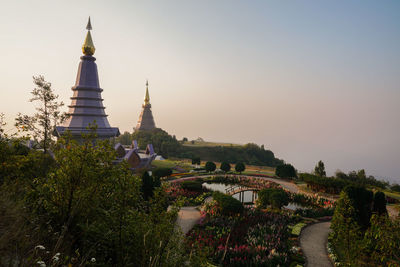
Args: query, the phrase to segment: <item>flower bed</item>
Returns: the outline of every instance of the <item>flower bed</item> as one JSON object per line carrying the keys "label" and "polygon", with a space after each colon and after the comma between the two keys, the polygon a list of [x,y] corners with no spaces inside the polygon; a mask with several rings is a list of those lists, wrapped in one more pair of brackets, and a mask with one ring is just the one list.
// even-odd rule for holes
{"label": "flower bed", "polygon": [[290,233],[288,226],[291,220],[287,215],[273,212],[266,212],[256,209],[246,209],[243,215],[229,216],[222,216],[219,212],[219,208],[215,202],[211,202],[205,208],[199,225],[195,226],[187,235],[186,242],[187,248],[193,253],[201,254],[205,253],[209,259],[216,264],[221,264],[225,266],[288,266],[291,262],[291,258],[294,254],[292,250],[292,243],[289,239]]}
{"label": "flower bed", "polygon": [[236,176],[227,175],[223,176],[214,176],[207,178],[204,179],[205,182],[214,183],[232,184],[236,184],[252,188],[262,189],[265,188],[269,188],[273,187],[275,188],[280,187],[278,184],[262,178],[258,177],[240,176]]}
{"label": "flower bed", "polygon": [[207,197],[211,196],[212,192],[206,188],[202,188],[198,190],[195,190],[185,189],[182,185],[183,182],[193,181],[196,179],[188,179],[183,181],[177,182],[173,182],[169,183],[165,190],[168,195],[171,202],[173,202],[179,199],[184,201],[184,205],[187,206],[194,206],[201,205]]}

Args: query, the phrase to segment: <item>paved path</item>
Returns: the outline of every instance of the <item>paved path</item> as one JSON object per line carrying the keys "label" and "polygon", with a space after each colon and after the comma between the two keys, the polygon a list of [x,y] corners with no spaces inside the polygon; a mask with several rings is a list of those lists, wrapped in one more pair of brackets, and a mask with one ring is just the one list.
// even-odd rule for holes
{"label": "paved path", "polygon": [[182,232],[185,234],[191,230],[194,226],[196,224],[197,224],[201,216],[199,210],[196,209],[196,207],[182,207],[179,212],[178,215],[177,223],[181,228]]}
{"label": "paved path", "polygon": [[323,222],[319,223],[313,224],[303,229],[301,233],[300,240],[300,244],[306,258],[306,267],[331,267],[332,264],[328,257],[326,246],[327,244],[328,234],[330,231],[330,222]]}

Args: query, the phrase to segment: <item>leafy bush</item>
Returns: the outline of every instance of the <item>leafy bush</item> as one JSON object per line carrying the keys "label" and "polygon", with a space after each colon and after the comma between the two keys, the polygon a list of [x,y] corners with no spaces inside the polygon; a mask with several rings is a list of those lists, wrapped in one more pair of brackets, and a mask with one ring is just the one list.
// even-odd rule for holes
{"label": "leafy bush", "polygon": [[217,191],[216,191],[212,194],[213,198],[218,204],[221,210],[221,214],[224,215],[228,215],[228,216],[242,213],[242,212],[244,208],[242,203],[238,200],[230,196]]}
{"label": "leafy bush", "polygon": [[222,162],[220,168],[222,171],[226,172],[230,171],[231,167],[229,163],[225,162]]}
{"label": "leafy bush", "polygon": [[311,174],[305,173],[301,173],[300,175],[300,179],[307,183],[307,186],[311,188],[312,190],[317,191],[322,191],[328,193],[337,194],[346,187],[346,186],[351,184],[352,183],[348,181],[340,178],[328,177],[321,177]]}
{"label": "leafy bush", "polygon": [[200,179],[198,180],[190,180],[181,182],[181,187],[186,190],[193,191],[198,191],[196,192],[202,191],[203,187],[202,186],[203,181]]}
{"label": "leafy bush", "polygon": [[236,164],[235,167],[235,171],[240,173],[244,171],[245,169],[245,164],[241,162],[240,162]]}
{"label": "leafy bush", "polygon": [[334,208],[308,208],[306,209],[296,209],[294,213],[295,214],[303,217],[310,218],[319,218],[329,216],[333,216],[334,212]]}
{"label": "leafy bush", "polygon": [[265,208],[270,205],[275,208],[280,209],[289,203],[289,196],[287,192],[282,189],[278,188],[267,188],[259,191],[258,196],[257,203],[258,207],[263,208]]}
{"label": "leafy bush", "polygon": [[152,174],[154,177],[158,177],[158,178],[170,176],[172,174],[172,170],[169,168],[165,168],[159,167],[161,168],[156,168],[152,173]]}
{"label": "leafy bush", "polygon": [[215,163],[208,161],[207,163],[206,161],[205,168],[208,173],[209,172],[215,171],[216,167]]}
{"label": "leafy bush", "polygon": [[297,224],[293,226],[291,233],[291,234],[295,236],[299,236],[301,232],[301,231],[307,224],[303,222],[301,222],[297,223]]}
{"label": "leafy bush", "polygon": [[275,172],[278,177],[285,178],[296,178],[297,176],[297,174],[295,168],[290,164],[284,164],[276,167],[276,171]]}

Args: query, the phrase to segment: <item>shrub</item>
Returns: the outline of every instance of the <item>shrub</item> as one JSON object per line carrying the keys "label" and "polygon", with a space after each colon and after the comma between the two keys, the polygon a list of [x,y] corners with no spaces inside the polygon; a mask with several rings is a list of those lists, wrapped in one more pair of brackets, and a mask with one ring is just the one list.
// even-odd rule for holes
{"label": "shrub", "polygon": [[378,215],[387,214],[386,203],[386,198],[384,193],[379,191],[374,194],[374,196],[373,211],[377,213]]}
{"label": "shrub", "polygon": [[244,163],[240,162],[236,164],[235,167],[236,172],[239,172],[240,173],[244,171],[245,170],[245,166]]}
{"label": "shrub", "polygon": [[264,208],[265,208],[269,205],[270,205],[275,208],[280,209],[282,208],[282,206],[288,205],[289,201],[289,196],[283,189],[277,188],[266,188],[266,189],[259,190],[257,203],[259,207]]}
{"label": "shrub", "polygon": [[226,172],[230,171],[231,167],[229,163],[225,162],[222,162],[220,168],[222,171]]}
{"label": "shrub", "polygon": [[191,180],[187,181],[183,181],[181,184],[181,187],[186,190],[193,191],[202,191],[202,180]]}
{"label": "shrub", "polygon": [[215,171],[216,167],[215,163],[208,161],[207,163],[206,161],[205,168],[208,173],[209,172]]}
{"label": "shrub", "polygon": [[221,210],[221,214],[224,215],[228,215],[228,216],[242,213],[243,209],[244,209],[243,205],[240,201],[236,199],[231,196],[224,194],[220,192],[217,191],[212,194],[213,198],[218,204]]}
{"label": "shrub", "polygon": [[285,178],[296,178],[297,176],[297,174],[295,168],[290,164],[284,164],[276,167],[276,174],[278,177]]}
{"label": "shrub", "polygon": [[152,174],[154,177],[158,177],[158,178],[170,176],[172,174],[172,170],[169,168],[165,168],[159,167],[161,168],[156,168],[152,173]]}

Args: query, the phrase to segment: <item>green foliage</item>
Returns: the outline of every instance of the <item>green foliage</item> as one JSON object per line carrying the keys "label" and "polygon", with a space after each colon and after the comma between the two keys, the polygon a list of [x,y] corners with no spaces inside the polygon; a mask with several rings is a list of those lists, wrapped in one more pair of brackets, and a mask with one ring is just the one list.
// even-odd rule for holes
{"label": "green foliage", "polygon": [[181,187],[184,189],[192,191],[196,191],[197,192],[202,191],[202,180],[187,180],[189,181],[185,181],[181,182]]}
{"label": "green foliage", "polygon": [[[9,265],[34,266],[39,259],[50,266],[55,266],[54,257],[56,252],[62,265],[84,266],[93,256],[98,266],[178,266],[187,261],[182,245],[181,234],[177,232],[175,225],[178,209],[174,206],[167,212],[168,200],[162,189],[155,189],[151,201],[144,201],[141,195],[142,182],[140,178],[133,175],[126,164],[114,164],[115,152],[108,142],[95,142],[91,139],[85,139],[82,145],[70,140],[61,140],[56,148],[54,162],[50,162],[45,158],[37,157],[44,154],[31,151],[27,154],[18,155],[12,148],[5,158],[8,166],[9,157],[16,163],[7,167],[10,172],[17,175],[10,175],[0,187],[0,247],[2,263]],[[41,245],[50,252],[39,255],[37,245]],[[3,146],[0,141],[0,150],[10,146]],[[21,168],[27,172],[17,172]]]}
{"label": "green foliage", "polygon": [[126,131],[125,132],[116,138],[116,143],[119,143],[123,145],[131,145],[133,140],[132,134]]}
{"label": "green foliage", "polygon": [[235,166],[235,171],[241,173],[245,170],[245,164],[241,162],[238,162]]}
{"label": "green foliage", "polygon": [[266,166],[270,166],[274,167],[283,164],[282,160],[275,158],[274,153],[259,146],[255,144],[247,144],[243,146],[226,146],[222,145],[210,146],[205,145],[203,146],[199,146],[183,145],[181,148],[179,153],[173,156],[187,158],[199,157],[204,160],[208,161],[221,162],[229,162],[235,164],[239,162],[242,162],[249,165]]}
{"label": "green foliage", "polygon": [[332,220],[331,227],[333,231],[333,242],[336,248],[340,248],[341,253],[345,257],[342,259],[348,263],[355,263],[358,254],[360,250],[361,243],[362,237],[362,233],[361,228],[357,222],[358,215],[355,207],[354,200],[350,198],[348,194],[344,190],[340,195],[340,199],[338,200],[335,212]]}
{"label": "green foliage", "polygon": [[142,182],[141,190],[143,194],[143,198],[146,200],[148,200],[153,196],[154,186],[154,182],[153,177],[149,175],[147,171],[144,171],[142,175],[141,174]]}
{"label": "green foliage", "polygon": [[152,176],[160,178],[163,177],[167,177],[171,175],[172,173],[172,169],[170,168],[165,168],[159,167],[161,168],[157,168],[153,171],[152,172]]}
{"label": "green foliage", "polygon": [[290,164],[284,164],[276,167],[276,174],[278,177],[285,178],[296,178],[297,176],[297,174],[295,168]]}
{"label": "green foliage", "polygon": [[323,177],[327,175],[326,174],[324,163],[320,160],[315,167],[314,172],[317,176]]}
{"label": "green foliage", "polygon": [[317,191],[322,191],[328,193],[337,194],[346,186],[352,183],[350,183],[350,182],[340,178],[326,177],[321,177],[311,174],[305,173],[301,173],[300,175],[300,179],[307,183],[307,186],[311,188],[312,190]]}
{"label": "green foliage", "polygon": [[207,163],[206,161],[205,168],[207,172],[211,172],[215,171],[216,167],[215,163],[208,161]]}
{"label": "green foliage", "polygon": [[261,208],[266,208],[269,206],[271,206],[277,209],[281,209],[283,206],[288,205],[289,201],[289,195],[283,189],[279,188],[267,188],[260,190],[258,193],[257,206]]}
{"label": "green foliage", "polygon": [[225,172],[229,172],[231,168],[230,164],[226,162],[222,162],[220,168],[221,170]]}
{"label": "green foliage", "polygon": [[307,224],[303,222],[301,222],[297,223],[297,224],[293,226],[291,234],[295,236],[299,236],[301,232],[301,231]]}
{"label": "green foliage", "polygon": [[373,201],[373,193],[365,188],[358,186],[347,186],[343,191],[349,198],[354,208],[354,215],[353,219],[356,221],[363,231],[369,226],[369,223],[372,212],[371,209]]}
{"label": "green foliage", "polygon": [[35,141],[37,141],[44,150],[45,153],[52,144],[53,146],[52,132],[54,127],[65,119],[66,115],[60,112],[59,108],[65,104],[57,102],[58,95],[54,94],[50,83],[44,80],[44,76],[39,76],[34,76],[33,79],[35,86],[36,86],[31,93],[33,95],[29,102],[39,102],[39,106],[35,108],[37,112],[32,116],[26,115],[19,113],[16,119],[15,125],[18,129],[31,134]]}
{"label": "green foliage", "polygon": [[335,174],[337,178],[347,181],[348,184],[357,184],[361,186],[365,186],[369,185],[382,188],[386,188],[389,184],[386,182],[377,180],[374,176],[366,176],[365,170],[359,170],[358,172],[354,171],[350,171],[348,174],[342,173],[344,172],[339,171]]}
{"label": "green foliage", "polygon": [[375,212],[379,215],[387,214],[386,203],[387,205],[386,197],[384,193],[379,191],[377,193],[376,191],[374,195],[373,206],[373,212]]}
{"label": "green foliage", "polygon": [[200,165],[201,163],[200,157],[194,157],[193,156],[192,161],[193,166],[195,164]]}
{"label": "green foliage", "polygon": [[390,187],[391,189],[391,190],[396,192],[400,192],[400,185],[398,184],[394,184]]}
{"label": "green foliage", "polygon": [[218,204],[221,210],[221,214],[229,216],[238,214],[242,213],[244,208],[242,203],[238,200],[230,196],[217,191],[216,191],[212,194],[213,198]]}
{"label": "green foliage", "polygon": [[400,266],[400,219],[392,220],[387,216],[381,216],[374,214],[371,218],[371,226],[365,234],[363,242],[364,245],[362,253],[369,261],[368,264],[370,266]]}
{"label": "green foliage", "polygon": [[137,140],[140,149],[144,150],[148,144],[152,144],[154,148],[155,152],[161,155],[165,158],[172,156],[176,156],[179,152],[181,145],[174,137],[170,135],[165,131],[159,128],[148,131],[136,131],[132,134],[126,133],[121,137],[117,138],[117,141],[124,145],[129,139],[129,145],[133,140]]}

